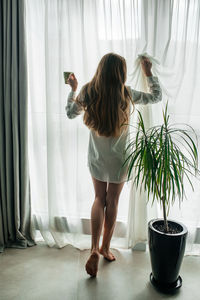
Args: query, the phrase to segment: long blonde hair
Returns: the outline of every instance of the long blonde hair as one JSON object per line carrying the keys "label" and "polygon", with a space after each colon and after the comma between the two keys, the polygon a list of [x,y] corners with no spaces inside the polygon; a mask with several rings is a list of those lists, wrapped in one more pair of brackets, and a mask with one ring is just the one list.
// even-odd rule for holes
{"label": "long blonde hair", "polygon": [[[84,95],[84,101],[82,103],[84,110],[83,122],[89,129],[93,129],[97,135],[109,137],[110,136],[119,136],[123,131],[127,129],[127,126],[122,126],[129,122],[129,116],[130,102],[132,99],[129,91],[125,84],[127,71],[126,62],[122,56],[113,53],[105,54],[100,61],[93,79],[82,88],[81,94]],[[77,97],[77,101],[79,101],[80,97]]]}

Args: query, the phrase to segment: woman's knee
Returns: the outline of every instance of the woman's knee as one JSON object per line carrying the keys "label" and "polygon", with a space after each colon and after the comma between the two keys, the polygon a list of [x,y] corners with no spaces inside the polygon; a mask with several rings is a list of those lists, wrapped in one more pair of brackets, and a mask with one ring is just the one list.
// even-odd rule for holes
{"label": "woman's knee", "polygon": [[107,208],[109,206],[113,207],[117,207],[118,205],[119,199],[119,195],[107,195],[106,197],[106,202],[105,200],[106,203]]}
{"label": "woman's knee", "polygon": [[103,205],[104,207],[106,204],[106,193],[103,195],[95,195],[95,201],[96,201]]}

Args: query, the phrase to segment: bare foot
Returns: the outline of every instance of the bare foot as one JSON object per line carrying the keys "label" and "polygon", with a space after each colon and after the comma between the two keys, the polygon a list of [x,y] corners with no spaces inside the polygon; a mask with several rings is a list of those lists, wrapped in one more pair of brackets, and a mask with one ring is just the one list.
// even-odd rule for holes
{"label": "bare foot", "polygon": [[98,269],[98,264],[100,256],[98,251],[92,251],[90,256],[85,266],[85,268],[88,274],[94,277],[96,276]]}
{"label": "bare foot", "polygon": [[104,248],[100,248],[99,252],[104,256],[104,258],[108,260],[108,261],[112,261],[116,260],[115,256],[108,250]]}

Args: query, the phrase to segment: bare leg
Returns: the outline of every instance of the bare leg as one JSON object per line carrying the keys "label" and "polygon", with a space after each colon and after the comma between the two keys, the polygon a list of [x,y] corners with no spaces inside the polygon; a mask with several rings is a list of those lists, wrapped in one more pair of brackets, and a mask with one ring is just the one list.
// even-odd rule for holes
{"label": "bare leg", "polygon": [[[103,224],[104,218],[104,207],[105,205],[102,198],[101,200],[99,197],[95,197],[95,200],[92,207],[91,214],[91,220],[92,238],[92,244],[91,251],[96,250],[100,251],[99,250],[99,242]],[[105,199],[104,200],[105,202]]]}
{"label": "bare leg", "polygon": [[115,260],[115,259],[114,255],[110,252],[110,242],[112,237],[116,222],[118,207],[118,203],[120,194],[124,184],[124,182],[119,184],[109,183],[106,199],[106,207],[105,214],[104,229],[102,245],[99,252],[108,260],[111,261]]}
{"label": "bare leg", "polygon": [[106,199],[106,188],[107,184],[108,183],[99,181],[92,177],[95,191],[95,199],[92,207],[91,214],[91,222],[92,240],[91,253],[85,267],[88,274],[92,276],[96,276],[98,269],[98,264],[100,255],[99,252],[99,241],[102,229],[104,218],[104,210]]}

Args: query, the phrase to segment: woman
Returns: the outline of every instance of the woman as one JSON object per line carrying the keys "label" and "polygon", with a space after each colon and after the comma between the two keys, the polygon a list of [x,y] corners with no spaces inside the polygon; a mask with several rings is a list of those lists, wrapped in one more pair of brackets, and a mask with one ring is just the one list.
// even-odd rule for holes
{"label": "woman", "polygon": [[[108,53],[102,57],[95,74],[93,78],[90,82],[83,86],[77,97],[75,93],[77,89],[78,83],[74,74],[71,74],[66,83],[70,84],[72,90],[69,94],[67,104],[65,108],[68,117],[73,118],[80,114],[83,110],[84,114],[83,119],[84,123],[90,130],[90,136],[88,150],[88,165],[94,186],[95,198],[91,211],[91,220],[92,242],[90,256],[85,266],[87,273],[92,276],[96,276],[98,269],[98,265],[100,254],[110,261],[116,260],[114,256],[110,251],[110,242],[114,230],[117,214],[119,197],[127,177],[126,169],[121,168],[126,157],[124,152],[128,138],[128,127],[131,105],[138,104],[156,103],[161,100],[162,96],[157,77],[152,76],[151,67],[152,65],[148,58],[143,57],[141,62],[143,71],[147,77],[147,80],[150,87],[150,93],[145,93],[137,91],[125,85],[127,73],[126,62],[124,58],[119,55],[112,53]],[[99,249],[99,242],[102,229],[104,222],[104,227],[103,238],[101,247]]]}

